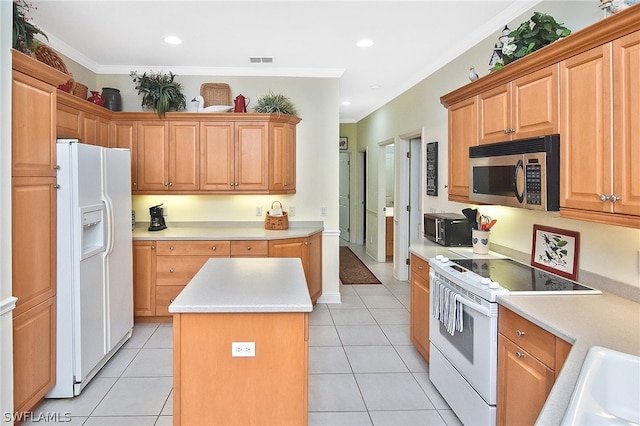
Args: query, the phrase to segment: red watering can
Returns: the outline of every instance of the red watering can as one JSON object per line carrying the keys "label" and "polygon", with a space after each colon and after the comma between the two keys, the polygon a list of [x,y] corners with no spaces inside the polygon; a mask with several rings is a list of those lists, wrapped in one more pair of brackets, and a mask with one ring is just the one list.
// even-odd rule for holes
{"label": "red watering can", "polygon": [[250,99],[249,98],[245,98],[244,96],[240,94],[234,100],[234,112],[241,112],[246,113],[247,111],[247,107],[250,101]]}

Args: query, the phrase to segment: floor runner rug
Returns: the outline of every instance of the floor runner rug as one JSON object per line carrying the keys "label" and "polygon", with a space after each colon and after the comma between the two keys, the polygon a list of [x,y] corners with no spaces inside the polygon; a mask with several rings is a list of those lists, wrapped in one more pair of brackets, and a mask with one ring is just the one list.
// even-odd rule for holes
{"label": "floor runner rug", "polygon": [[382,284],[376,277],[354,253],[351,249],[345,246],[340,246],[339,257],[339,277],[342,283],[347,285],[356,284]]}

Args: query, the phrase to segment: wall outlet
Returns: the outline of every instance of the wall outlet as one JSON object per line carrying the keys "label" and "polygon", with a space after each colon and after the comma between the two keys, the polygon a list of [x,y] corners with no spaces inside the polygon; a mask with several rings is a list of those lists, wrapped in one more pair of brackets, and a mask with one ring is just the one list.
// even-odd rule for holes
{"label": "wall outlet", "polygon": [[325,217],[327,216],[327,207],[324,207],[324,206],[320,208],[320,216]]}
{"label": "wall outlet", "polygon": [[256,206],[256,216],[262,216],[262,207],[260,206]]}
{"label": "wall outlet", "polygon": [[232,342],[232,348],[231,357],[255,357],[255,342]]}
{"label": "wall outlet", "polygon": [[290,217],[294,217],[295,215],[295,207],[293,206],[289,206],[288,216]]}

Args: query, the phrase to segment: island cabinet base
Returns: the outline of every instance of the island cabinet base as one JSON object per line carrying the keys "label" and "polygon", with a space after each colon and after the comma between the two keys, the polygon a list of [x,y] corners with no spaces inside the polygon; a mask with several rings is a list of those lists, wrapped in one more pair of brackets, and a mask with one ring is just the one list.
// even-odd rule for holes
{"label": "island cabinet base", "polygon": [[[264,313],[178,313],[173,315],[174,333],[174,392],[173,425],[306,425],[308,404],[308,312],[268,312]],[[232,342],[255,342],[255,357],[232,357]]]}

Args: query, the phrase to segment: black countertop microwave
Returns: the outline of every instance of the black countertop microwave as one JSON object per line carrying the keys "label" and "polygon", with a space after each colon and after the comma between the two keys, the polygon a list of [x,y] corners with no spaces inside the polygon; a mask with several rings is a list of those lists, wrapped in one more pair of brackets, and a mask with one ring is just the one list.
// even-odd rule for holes
{"label": "black countertop microwave", "polygon": [[472,224],[463,215],[452,213],[428,213],[424,215],[424,237],[443,246],[463,246],[468,247],[472,246],[471,239]]}
{"label": "black countertop microwave", "polygon": [[560,175],[560,136],[555,134],[546,136],[469,147],[470,183],[470,201],[546,211],[559,211]]}

